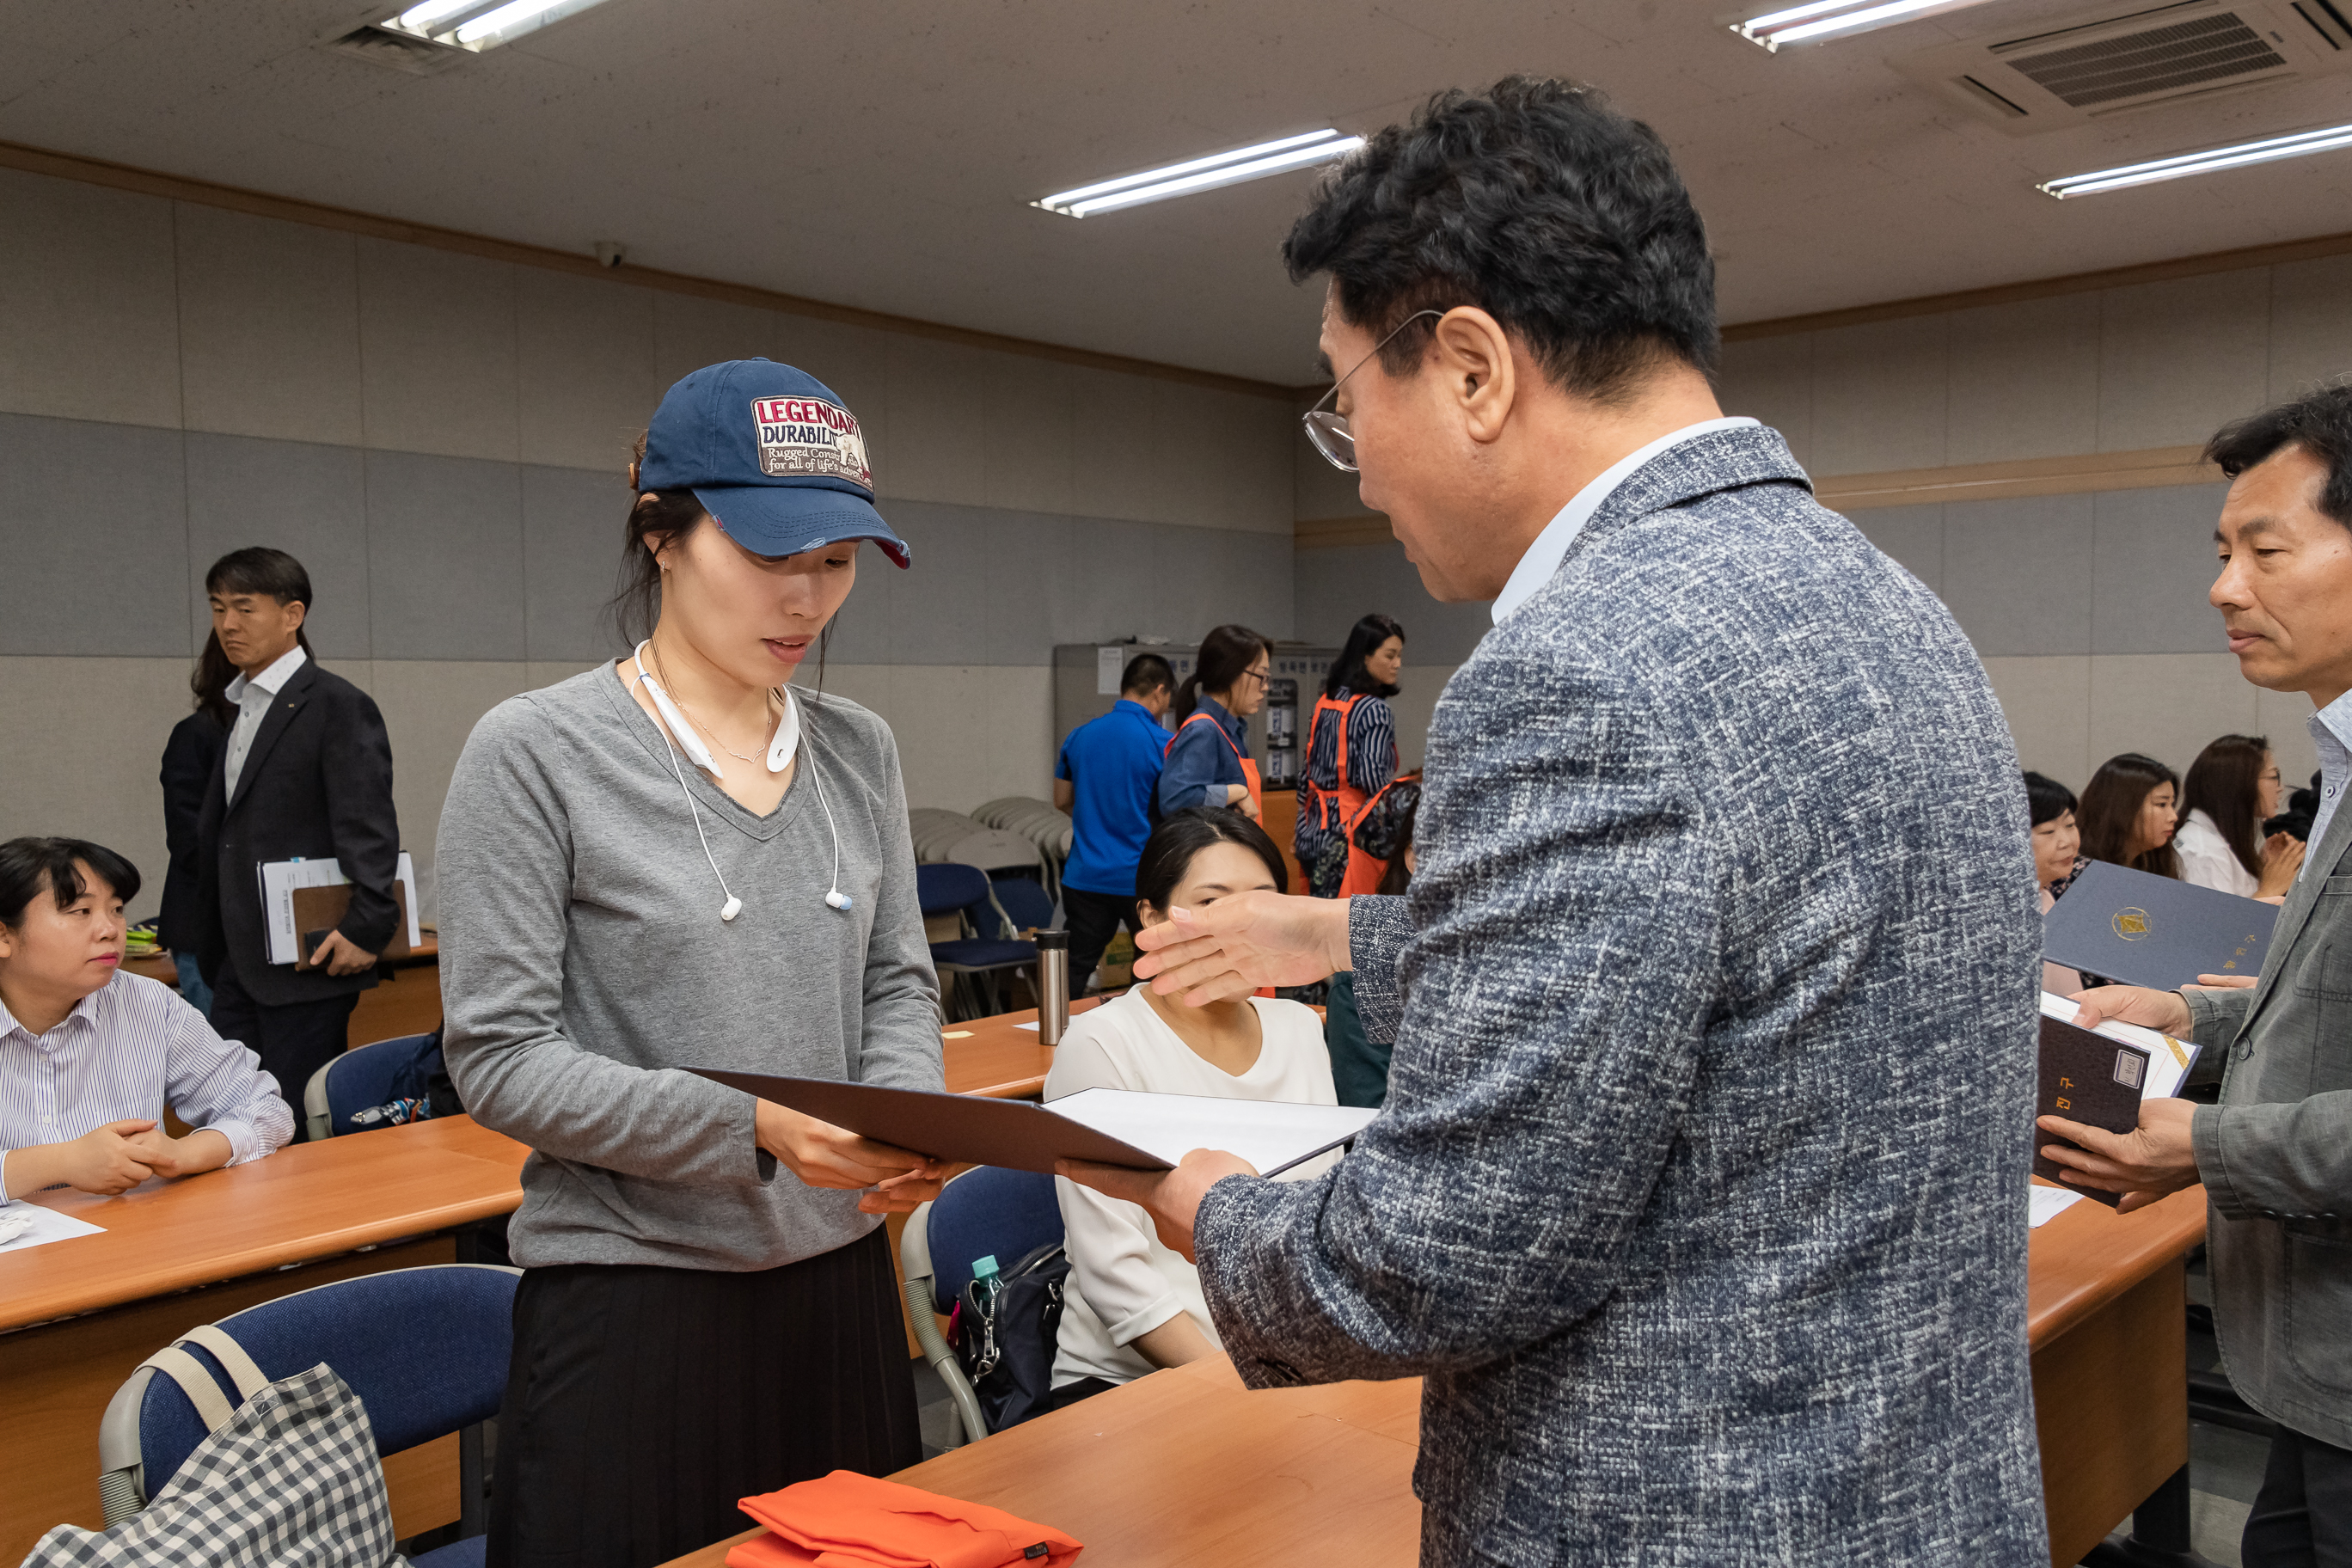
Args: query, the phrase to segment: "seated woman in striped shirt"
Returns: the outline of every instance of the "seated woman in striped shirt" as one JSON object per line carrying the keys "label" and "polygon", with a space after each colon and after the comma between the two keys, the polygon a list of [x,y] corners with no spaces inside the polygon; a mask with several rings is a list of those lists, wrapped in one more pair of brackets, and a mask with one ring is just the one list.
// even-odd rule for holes
{"label": "seated woman in striped shirt", "polygon": [[[103,1195],[121,1193],[153,1176],[184,1176],[272,1153],[293,1136],[292,1112],[253,1051],[216,1036],[202,1016],[160,982],[120,972],[126,944],[125,905],[140,889],[140,874],[127,859],[104,847],[66,837],[20,837],[0,845],[0,1202],[60,1184]],[[195,1131],[175,1140],[160,1124],[166,1103]]]}

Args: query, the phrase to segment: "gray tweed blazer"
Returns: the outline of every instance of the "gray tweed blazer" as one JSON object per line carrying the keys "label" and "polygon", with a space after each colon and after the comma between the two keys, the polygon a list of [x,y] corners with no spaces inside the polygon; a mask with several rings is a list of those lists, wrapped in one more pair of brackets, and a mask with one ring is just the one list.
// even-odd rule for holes
{"label": "gray tweed blazer", "polygon": [[1357,900],[1350,915],[1357,994],[1369,1028],[1396,1042],[1386,1109],[1332,1173],[1303,1183],[1220,1182],[1198,1214],[1200,1274],[1220,1335],[1250,1384],[1426,1376],[1417,1479],[1426,1563],[2047,1565],[2025,1330],[2027,1210],[2040,940],[2021,779],[2003,717],[1971,647],[1934,595],[1814,500],[1779,436],[1752,426],[1706,434],[1653,458],[1605,501],[1548,585],[1487,637],[1444,689],[1427,740],[1417,875],[1408,900]]}

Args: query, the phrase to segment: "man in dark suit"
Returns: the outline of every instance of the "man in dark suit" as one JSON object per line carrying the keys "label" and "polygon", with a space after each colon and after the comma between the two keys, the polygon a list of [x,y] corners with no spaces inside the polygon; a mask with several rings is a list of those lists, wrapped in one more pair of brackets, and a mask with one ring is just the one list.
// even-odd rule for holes
{"label": "man in dark suit", "polygon": [[[399,845],[388,738],[378,709],[365,693],[311,661],[302,628],[313,596],[307,573],[293,556],[253,546],[215,562],[206,577],[215,635],[240,673],[224,694],[236,710],[220,766],[207,784],[198,827],[202,881],[194,912],[198,959],[215,992],[211,1022],[220,1034],[254,1048],[298,1114],[310,1076],[347,1047],[346,1031],[359,992],[375,984],[375,959],[393,937],[400,913],[393,893]],[[335,858],[352,886],[348,912],[303,969],[271,963],[257,867],[294,858]]]}
{"label": "man in dark suit", "polygon": [[1150,1208],[1168,1246],[1192,1250],[1221,1342],[1249,1385],[1423,1376],[1417,1479],[1425,1564],[1904,1564],[1907,1568],[2047,1568],[2026,1331],[2027,1190],[2039,941],[2021,780],[2000,706],[1965,637],[1934,595],[1819,502],[1780,437],[1716,405],[1713,272],[1704,229],[1659,138],[1567,83],[1508,80],[1481,97],[1450,94],[1349,155],[1294,228],[1285,253],[1294,275],[1328,274],[1322,347],[1339,383],[1311,434],[1391,523],[1436,597],[1491,601],[1494,626],[1443,691],[1429,731],[1410,895],[1327,900],[1245,892],[1146,928],[1139,973],[1200,1001],[1350,970],[1368,1036],[1394,1044],[1386,1106],[1330,1173],[1267,1182],[1229,1153],[1193,1152],[1171,1173],[1065,1171]]}
{"label": "man in dark suit", "polygon": [[2257,985],[2250,989],[2101,987],[2085,993],[2084,1024],[2113,1016],[2193,1039],[2223,1064],[2219,1104],[2168,1099],[2146,1101],[2135,1131],[2120,1136],[2051,1116],[2041,1125],[2083,1147],[2048,1146],[2076,1184],[2120,1193],[2126,1212],[2200,1182],[2209,1200],[2208,1246],[2216,1331],[2229,1379],[2249,1405],[2277,1424],[2263,1484],[2245,1523],[2241,1556],[2247,1568],[2352,1563],[2352,1042],[2346,1026],[2352,973],[2352,820],[2342,797],[2352,780],[2352,384],[2336,383],[2219,432],[2205,455],[2232,479],[2215,531],[2221,569],[2209,594],[2246,679],[2267,690],[2305,693],[2324,782],[2304,865],[2280,911]]}

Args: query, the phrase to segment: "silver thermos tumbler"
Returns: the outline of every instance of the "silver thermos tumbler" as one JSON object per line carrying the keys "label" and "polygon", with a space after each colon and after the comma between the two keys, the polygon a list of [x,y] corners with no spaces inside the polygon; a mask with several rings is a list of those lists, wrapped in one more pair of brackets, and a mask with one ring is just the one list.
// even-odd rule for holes
{"label": "silver thermos tumbler", "polygon": [[1040,1042],[1047,1047],[1057,1046],[1066,1028],[1068,1021],[1068,934],[1066,931],[1039,931],[1034,935],[1038,952],[1038,985],[1040,999],[1038,1030]]}

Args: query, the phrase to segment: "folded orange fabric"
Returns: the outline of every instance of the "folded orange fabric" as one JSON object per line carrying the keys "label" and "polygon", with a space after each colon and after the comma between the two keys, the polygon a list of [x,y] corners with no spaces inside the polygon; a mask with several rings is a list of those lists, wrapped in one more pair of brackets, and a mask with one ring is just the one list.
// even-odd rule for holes
{"label": "folded orange fabric", "polygon": [[838,1469],[823,1478],[740,1500],[740,1508],[773,1533],[739,1544],[727,1556],[728,1568],[1063,1568],[1079,1554],[1082,1544],[1058,1531],[995,1509]]}

